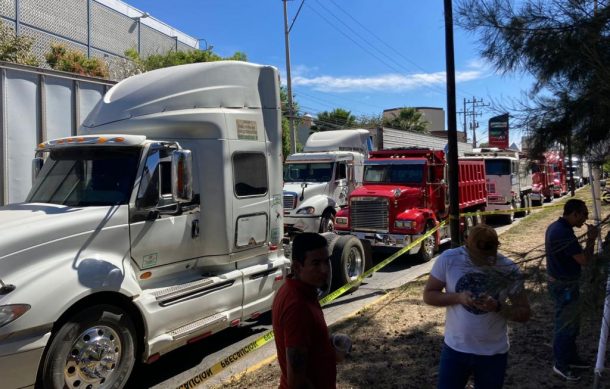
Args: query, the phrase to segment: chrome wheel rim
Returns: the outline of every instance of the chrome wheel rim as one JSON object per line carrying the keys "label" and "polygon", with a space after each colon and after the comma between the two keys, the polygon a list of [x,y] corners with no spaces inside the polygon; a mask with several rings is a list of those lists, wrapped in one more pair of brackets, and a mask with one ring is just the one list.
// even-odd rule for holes
{"label": "chrome wheel rim", "polygon": [[74,341],[70,349],[70,353],[67,358],[64,370],[65,383],[68,388],[84,388],[88,389],[101,388],[108,380],[114,372],[121,358],[122,346],[118,335],[112,328],[105,326],[96,326],[87,329],[80,334]]}
{"label": "chrome wheel rim", "polygon": [[434,253],[434,237],[435,236],[431,235],[425,239],[422,243],[424,252],[429,256],[432,257]]}
{"label": "chrome wheel rim", "polygon": [[362,272],[363,257],[360,251],[357,247],[351,247],[349,251],[346,266],[346,272],[349,279],[351,281],[355,280]]}

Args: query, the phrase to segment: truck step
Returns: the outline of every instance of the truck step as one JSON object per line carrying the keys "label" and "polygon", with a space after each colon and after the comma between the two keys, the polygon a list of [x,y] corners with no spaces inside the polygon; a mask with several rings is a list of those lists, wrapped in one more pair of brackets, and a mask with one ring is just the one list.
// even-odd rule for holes
{"label": "truck step", "polygon": [[175,285],[168,287],[150,291],[150,294],[155,297],[157,301],[161,301],[170,300],[181,296],[205,287],[215,282],[209,278],[199,280],[179,285]]}
{"label": "truck step", "polygon": [[203,328],[218,324],[225,323],[228,321],[228,317],[226,313],[219,313],[196,321],[195,321],[184,326],[173,330],[167,333],[175,340],[186,337],[187,336],[202,329]]}

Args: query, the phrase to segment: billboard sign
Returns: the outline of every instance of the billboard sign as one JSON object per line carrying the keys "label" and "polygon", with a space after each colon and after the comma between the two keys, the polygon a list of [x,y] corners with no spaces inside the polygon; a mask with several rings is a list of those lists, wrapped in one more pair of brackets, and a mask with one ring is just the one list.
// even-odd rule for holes
{"label": "billboard sign", "polygon": [[496,116],[489,119],[489,127],[488,131],[489,137],[489,147],[496,147],[502,149],[508,149],[509,145],[509,117],[508,113],[502,115]]}

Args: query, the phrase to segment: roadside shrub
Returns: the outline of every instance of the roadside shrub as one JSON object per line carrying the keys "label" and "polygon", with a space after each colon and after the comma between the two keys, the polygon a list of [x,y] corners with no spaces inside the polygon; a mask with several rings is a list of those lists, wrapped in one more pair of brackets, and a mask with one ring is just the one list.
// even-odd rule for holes
{"label": "roadside shrub", "polygon": [[34,40],[32,37],[21,35],[17,36],[12,28],[5,25],[0,20],[0,61],[3,61],[32,66],[38,66],[39,62],[31,50]]}
{"label": "roadside shrub", "polygon": [[65,45],[57,43],[52,43],[50,52],[45,55],[47,63],[52,69],[70,72],[82,75],[105,78],[109,78],[108,66],[103,59],[97,58],[87,58],[85,54],[77,50],[68,49]]}

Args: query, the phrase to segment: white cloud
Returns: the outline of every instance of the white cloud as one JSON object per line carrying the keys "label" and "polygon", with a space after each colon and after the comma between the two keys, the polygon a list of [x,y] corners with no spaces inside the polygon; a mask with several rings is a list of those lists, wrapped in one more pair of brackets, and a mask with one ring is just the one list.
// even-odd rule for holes
{"label": "white cloud", "polygon": [[[424,73],[419,73],[407,75],[397,74],[385,74],[374,76],[359,77],[354,75],[353,77],[347,76],[340,77],[330,76],[322,76],[308,77],[304,75],[307,71],[294,76],[292,82],[294,86],[302,86],[309,87],[317,91],[332,92],[380,91],[393,92],[398,92],[428,88],[445,88],[446,80],[446,72]],[[465,82],[485,77],[484,71],[476,69],[456,72],[456,82]]]}

